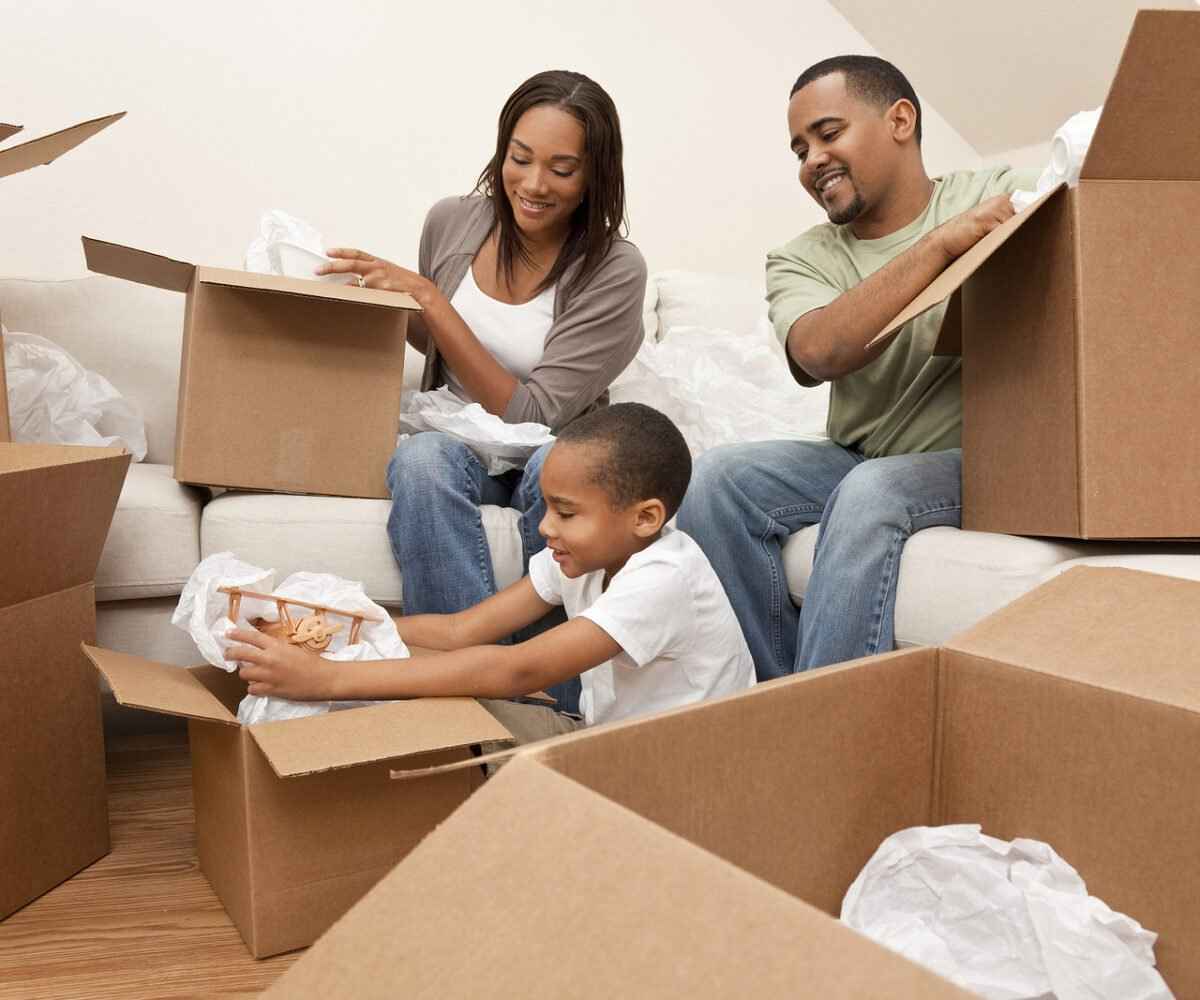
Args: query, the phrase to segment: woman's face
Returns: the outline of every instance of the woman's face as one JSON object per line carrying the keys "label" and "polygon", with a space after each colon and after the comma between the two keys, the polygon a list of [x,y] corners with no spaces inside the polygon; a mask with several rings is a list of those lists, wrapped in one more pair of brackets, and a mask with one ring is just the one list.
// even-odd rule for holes
{"label": "woman's face", "polygon": [[534,239],[560,237],[567,232],[571,215],[583,200],[587,189],[587,170],[584,127],[576,118],[559,108],[551,106],[538,106],[526,111],[517,122],[511,137],[502,169],[502,182],[518,227],[524,235]]}

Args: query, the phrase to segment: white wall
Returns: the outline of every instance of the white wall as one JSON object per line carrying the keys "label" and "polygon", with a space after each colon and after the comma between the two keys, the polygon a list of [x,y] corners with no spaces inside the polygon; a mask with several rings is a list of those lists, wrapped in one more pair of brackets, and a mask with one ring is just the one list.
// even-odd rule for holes
{"label": "white wall", "polygon": [[[202,263],[238,266],[263,208],[281,207],[317,225],[331,245],[355,245],[412,265],[423,215],[435,198],[469,189],[493,147],[495,121],[504,98],[522,79],[543,68],[570,68],[590,74],[611,92],[623,118],[631,234],[653,270],[677,267],[760,276],[764,251],[823,218],[799,187],[786,136],[785,110],[789,86],[805,65],[831,54],[874,51],[824,0],[750,0],[741,4],[612,0],[603,4],[567,4],[536,0],[387,3],[358,0],[277,2],[213,0],[203,4],[134,0],[111,5],[44,0],[9,6],[3,16],[4,55],[0,63],[0,120],[25,123],[27,139],[114,110],[129,110],[128,117],[52,166],[0,181],[0,275],[69,278],[85,272],[78,237],[84,233]],[[930,173],[979,165],[975,151],[929,107],[924,148]]]}

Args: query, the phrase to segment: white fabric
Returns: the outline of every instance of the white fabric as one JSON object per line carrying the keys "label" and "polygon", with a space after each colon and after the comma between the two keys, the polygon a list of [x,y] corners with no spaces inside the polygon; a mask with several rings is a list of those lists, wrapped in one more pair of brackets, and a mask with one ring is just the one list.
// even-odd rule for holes
{"label": "white fabric", "polygon": [[[475,282],[472,267],[468,267],[450,303],[485,349],[509,372],[520,381],[526,380],[543,356],[546,338],[552,326],[556,288],[552,285],[527,303],[513,304],[502,302],[485,294]],[[467,402],[474,402],[448,364],[443,364],[447,387],[457,396]]]}
{"label": "white fabric", "polygon": [[171,468],[164,465],[141,463],[129,467],[96,574],[97,601],[105,601],[178,595],[200,558],[200,532],[203,501],[209,495],[207,490],[181,485],[173,479]]}
{"label": "white fabric", "polygon": [[564,605],[568,619],[584,616],[604,630],[623,649],[613,659],[582,674],[581,712],[589,725],[617,720],[689,704],[711,697],[742,690],[754,684],[754,664],[723,588],[704,554],[686,533],[667,526],[657,541],[631,557],[603,589],[603,569],[573,579],[564,576],[548,548],[530,560],[530,579],[539,595],[548,603]]}
{"label": "white fabric", "polygon": [[[400,606],[403,598],[401,575],[391,550],[386,529],[391,502],[385,500],[226,492],[204,506],[199,537],[201,559],[222,551],[235,551],[252,564],[274,566],[282,577],[306,567],[314,567],[344,577],[362,581],[366,592],[381,605]],[[517,526],[519,511],[487,505],[480,510],[499,588],[519,580],[523,572],[523,554]]]}

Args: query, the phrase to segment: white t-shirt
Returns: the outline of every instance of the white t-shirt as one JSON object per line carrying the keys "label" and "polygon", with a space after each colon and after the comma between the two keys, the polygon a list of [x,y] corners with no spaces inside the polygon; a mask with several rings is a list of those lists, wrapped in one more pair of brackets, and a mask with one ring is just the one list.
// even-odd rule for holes
{"label": "white t-shirt", "polygon": [[654,543],[632,556],[603,591],[603,569],[573,579],[564,577],[549,548],[531,558],[528,573],[536,591],[547,603],[564,605],[568,619],[583,616],[594,622],[621,646],[622,651],[609,661],[583,673],[580,708],[588,725],[607,722],[698,702],[709,697],[743,690],[754,683],[755,673],[751,655],[727,597],[708,559],[688,534],[668,526]]}
{"label": "white t-shirt", "polygon": [[[470,265],[451,299],[451,304],[480,342],[507,371],[520,381],[526,380],[542,358],[546,338],[553,323],[556,286],[551,286],[526,303],[514,304],[502,302],[487,295],[477,285]],[[467,402],[474,402],[447,364],[445,368],[446,386],[457,396]]]}

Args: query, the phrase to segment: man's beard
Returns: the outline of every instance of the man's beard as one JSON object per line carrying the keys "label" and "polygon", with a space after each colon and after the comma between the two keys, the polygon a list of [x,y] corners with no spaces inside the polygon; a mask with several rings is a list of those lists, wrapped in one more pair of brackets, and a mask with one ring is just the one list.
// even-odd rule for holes
{"label": "man's beard", "polygon": [[829,221],[838,225],[850,223],[860,215],[866,207],[861,195],[855,188],[853,200],[841,210],[828,212]]}

